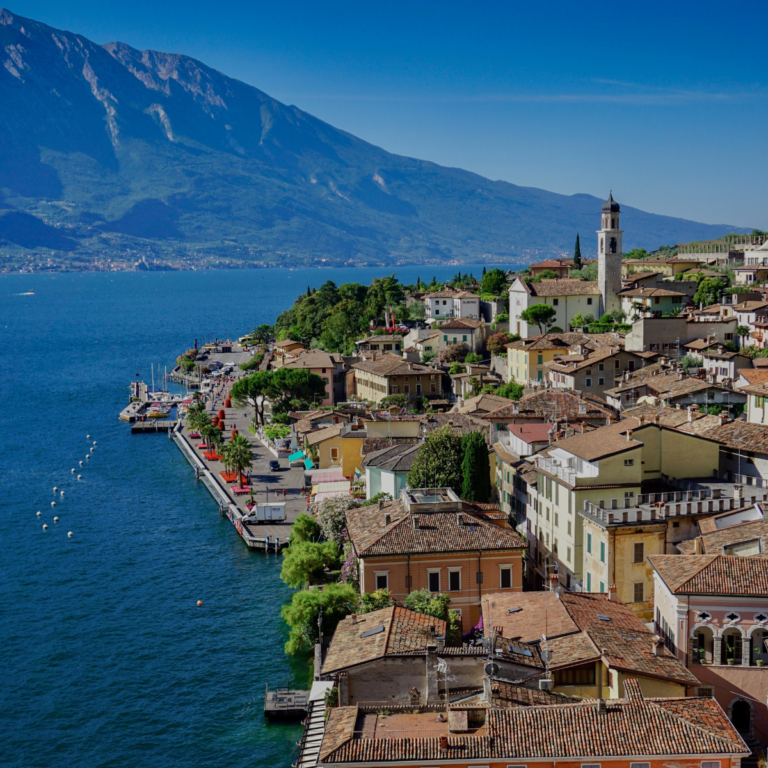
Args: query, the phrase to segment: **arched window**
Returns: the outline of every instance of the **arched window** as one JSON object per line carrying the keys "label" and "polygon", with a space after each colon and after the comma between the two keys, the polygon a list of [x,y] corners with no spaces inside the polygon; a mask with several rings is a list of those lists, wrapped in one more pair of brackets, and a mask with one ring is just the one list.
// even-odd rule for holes
{"label": "arched window", "polygon": [[602,238],[600,238],[600,253],[604,253],[604,239]]}
{"label": "arched window", "polygon": [[610,242],[610,253],[615,254],[617,251],[617,241],[615,237],[611,237]]}

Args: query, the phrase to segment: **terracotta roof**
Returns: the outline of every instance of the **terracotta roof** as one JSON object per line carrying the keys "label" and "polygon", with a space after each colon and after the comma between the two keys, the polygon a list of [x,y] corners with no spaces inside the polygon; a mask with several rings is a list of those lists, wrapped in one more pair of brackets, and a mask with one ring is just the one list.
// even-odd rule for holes
{"label": "terracotta roof", "polygon": [[[431,713],[419,714],[417,710],[389,717],[357,707],[342,707],[331,709],[320,750],[320,761],[324,764],[365,763],[401,763],[415,765],[425,762],[504,762],[547,759],[577,760],[608,758],[697,758],[704,755],[748,756],[750,751],[715,700],[711,698],[644,698],[638,681],[629,677],[624,682],[625,698],[606,701],[603,708],[595,701],[529,707],[493,708],[486,710],[485,724],[473,733],[450,733],[447,722],[441,725]],[[407,733],[407,738],[396,736],[394,729]],[[388,725],[395,716],[397,721],[389,730]]]}
{"label": "terracotta roof", "polygon": [[[567,265],[558,260],[549,259],[529,266],[529,269],[542,268],[561,268]],[[570,262],[571,267],[573,267],[573,261]]]}
{"label": "terracotta roof", "polygon": [[586,355],[582,354],[570,354],[561,356],[557,356],[551,361],[546,363],[546,367],[557,372],[572,373],[585,368],[589,368],[597,364],[615,356],[624,350],[618,347],[602,347],[595,350],[590,350]]}
{"label": "terracotta roof", "polygon": [[494,708],[507,708],[525,706],[548,706],[561,704],[571,701],[579,701],[574,697],[570,697],[558,692],[548,691],[541,691],[536,688],[531,688],[503,681],[493,681],[491,685],[491,700]]}
{"label": "terracotta roof", "polygon": [[381,376],[397,376],[423,374],[433,374],[437,373],[435,369],[416,363],[411,363],[407,361],[399,355],[385,352],[382,356],[374,360],[360,362],[353,365],[352,368],[357,370],[366,371]]}
{"label": "terracotta roof", "polygon": [[403,339],[403,334],[381,334],[379,335],[374,335],[368,336],[355,342],[356,344],[360,344],[373,341],[380,342],[401,342]]}
{"label": "terracotta roof", "polygon": [[450,413],[434,413],[424,414],[420,419],[424,431],[428,433],[445,426],[450,426],[455,433],[462,435],[475,431],[479,431],[483,433],[487,440],[490,440],[490,423],[484,420],[482,415],[472,415],[464,413],[448,412]]}
{"label": "terracotta roof", "polygon": [[[768,553],[768,520],[763,519],[739,523],[725,528],[713,530],[709,532],[701,531],[702,554],[717,554],[722,553],[724,549],[739,544],[760,540],[762,552]],[[685,555],[695,555],[695,539],[677,543],[677,548]],[[712,521],[711,517],[707,522]]]}
{"label": "terracotta roof", "polygon": [[283,348],[288,347],[294,345],[298,345],[303,346],[302,342],[298,342],[290,339],[286,339],[276,343],[274,346],[278,348]]}
{"label": "terracotta roof", "polygon": [[748,422],[740,419],[715,426],[703,435],[708,438],[716,441],[732,449],[751,452],[759,454],[768,454],[768,426]]}
{"label": "terracotta roof", "polygon": [[[585,394],[580,397],[572,391],[564,390],[547,389],[523,397],[518,401],[509,402],[505,405],[495,410],[488,412],[484,418],[492,420],[510,419],[551,420],[553,412],[557,413],[558,417],[563,419],[567,418],[569,422],[588,420],[600,420],[604,421],[613,414],[604,401],[592,395]],[[586,407],[586,413],[579,413],[582,405]]]}
{"label": "terracotta roof", "polygon": [[344,618],[337,626],[322,669],[323,674],[359,665],[387,656],[425,655],[427,645],[434,644],[436,636],[445,636],[446,622],[428,615],[416,612],[400,606],[393,606],[357,616],[354,622],[351,616]]}
{"label": "terracotta roof", "polygon": [[648,560],[674,594],[697,594],[765,597],[768,593],[768,559],[760,557],[727,556],[718,554],[708,555],[657,555],[649,556]]}
{"label": "terracotta roof", "polygon": [[558,600],[551,591],[526,593],[500,593],[484,595],[482,599],[482,610],[485,623],[501,628],[504,637],[531,642],[546,636],[546,647],[552,651],[551,667],[561,669],[601,658],[612,668],[647,676],[672,680],[687,685],[695,685],[699,681],[665,648],[659,657],[651,653],[654,635],[627,605],[605,594],[563,593]]}
{"label": "terracotta roof", "polygon": [[641,426],[639,420],[630,418],[587,432],[558,441],[554,446],[587,461],[592,461],[642,446],[643,442],[634,438],[629,438],[627,434],[629,430],[634,430]]}
{"label": "terracotta roof", "polygon": [[346,424],[336,424],[311,432],[307,433],[305,438],[308,445],[315,445],[332,438],[338,437],[340,433],[346,426]]}
{"label": "terracotta roof", "polygon": [[533,296],[538,297],[552,297],[586,295],[601,295],[597,281],[586,281],[578,279],[566,278],[560,279],[546,279],[536,282],[526,282],[525,284],[529,293]]}
{"label": "terracotta roof", "polygon": [[529,444],[536,442],[548,441],[550,437],[550,431],[553,425],[546,423],[521,423],[519,424],[507,424],[507,430],[521,440]]}
{"label": "terracotta roof", "polygon": [[[525,548],[525,544],[516,533],[464,512],[421,512],[417,515],[409,515],[400,499],[385,503],[346,511],[348,533],[358,556],[405,554],[441,552],[460,552],[484,550],[519,550]],[[390,515],[390,524],[386,525],[386,514]],[[414,526],[418,517],[419,527]]]}
{"label": "terracotta roof", "polygon": [[363,456],[365,456],[374,452],[396,445],[412,445],[420,444],[421,440],[415,437],[411,438],[371,437],[365,437],[361,451]]}
{"label": "terracotta roof", "polygon": [[486,413],[510,404],[510,401],[506,398],[491,394],[481,394],[474,397],[470,398],[464,400],[463,404],[457,404],[454,408],[455,412],[466,414],[481,413]]}
{"label": "terracotta roof", "polygon": [[760,301],[746,301],[733,306],[734,312],[753,312],[768,307],[768,302]]}
{"label": "terracotta roof", "polygon": [[469,330],[473,331],[483,326],[485,321],[465,318],[454,318],[438,326],[438,332],[445,330]]}
{"label": "terracotta roof", "polygon": [[686,347],[685,348],[693,350],[703,350],[708,348],[716,344],[718,342],[710,341],[703,339],[696,339],[682,346]]}
{"label": "terracotta roof", "polygon": [[458,290],[450,288],[447,288],[442,290],[426,294],[424,298],[426,299],[447,298],[460,299],[479,298],[479,295],[473,293],[465,290]]}
{"label": "terracotta roof", "polygon": [[747,368],[739,370],[739,375],[745,378],[749,385],[760,384],[758,383],[768,382],[768,368]]}
{"label": "terracotta roof", "polygon": [[417,455],[420,449],[420,444],[394,444],[372,452],[367,453],[364,457],[362,463],[362,467],[374,467],[382,470],[394,472],[406,472],[410,470]]}
{"label": "terracotta roof", "polygon": [[340,363],[344,361],[340,355],[327,353],[321,350],[309,350],[302,353],[283,367],[287,368],[312,369],[321,368],[325,368],[331,371]]}
{"label": "terracotta roof", "polygon": [[551,333],[519,339],[505,345],[508,349],[528,351],[559,349],[566,349],[574,344],[591,342],[596,346],[618,346],[622,339],[616,334],[611,333],[605,334],[587,334],[580,332],[564,332],[562,333]]}
{"label": "terracotta roof", "polygon": [[674,296],[683,297],[687,297],[687,294],[682,293],[666,289],[645,287],[641,287],[634,289],[626,290],[619,293],[619,296],[636,297],[646,297],[650,298],[661,297],[670,297]]}

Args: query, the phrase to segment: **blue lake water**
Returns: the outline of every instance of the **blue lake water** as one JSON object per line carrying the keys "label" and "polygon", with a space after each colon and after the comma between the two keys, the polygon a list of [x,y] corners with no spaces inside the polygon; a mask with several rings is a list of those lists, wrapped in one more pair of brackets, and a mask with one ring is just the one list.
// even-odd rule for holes
{"label": "blue lake water", "polygon": [[[309,285],[316,288],[326,280],[367,283],[394,270],[326,269],[112,274],[0,275],[0,380],[4,397],[0,415],[3,457],[0,503],[0,765],[16,768],[88,768],[290,766],[300,726],[265,724],[262,713],[265,683],[305,682],[306,660],[288,660],[282,651],[287,634],[279,609],[291,593],[279,579],[279,559],[248,551],[175,447],[165,436],[130,436],[129,427],[116,419],[137,370],[149,381],[150,365],[169,366],[197,338],[239,336],[262,322],[271,322]],[[396,269],[401,281],[451,277],[456,267]],[[65,491],[52,509],[53,486]],[[33,288],[35,296],[17,295]]]}

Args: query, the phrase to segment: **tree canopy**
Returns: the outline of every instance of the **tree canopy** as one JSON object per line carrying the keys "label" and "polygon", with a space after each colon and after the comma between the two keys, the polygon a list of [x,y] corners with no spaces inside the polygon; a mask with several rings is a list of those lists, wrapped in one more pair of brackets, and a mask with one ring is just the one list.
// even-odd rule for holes
{"label": "tree canopy", "polygon": [[429,433],[417,454],[407,478],[408,485],[413,488],[440,487],[449,487],[460,494],[462,481],[461,470],[461,438],[447,425]]}
{"label": "tree canopy", "polygon": [[480,432],[474,431],[462,436],[462,446],[463,456],[461,468],[462,474],[462,482],[461,499],[485,503],[490,499],[491,491],[490,466],[488,448],[485,438]]}
{"label": "tree canopy", "polygon": [[285,583],[294,588],[304,587],[318,580],[323,575],[325,567],[332,568],[337,567],[339,563],[339,553],[337,545],[333,542],[314,543],[307,541],[292,542],[284,554],[280,577]]}
{"label": "tree canopy", "polygon": [[582,259],[581,255],[579,234],[577,233],[573,260],[574,268],[577,269],[581,269],[582,265]]}
{"label": "tree canopy", "polygon": [[544,334],[548,326],[552,325],[556,316],[556,311],[553,306],[539,303],[531,306],[521,312],[521,319],[530,325],[538,325],[540,333]]}
{"label": "tree canopy", "polygon": [[494,268],[484,273],[481,282],[481,293],[492,294],[498,297],[507,291],[507,284],[505,272],[499,268]]}

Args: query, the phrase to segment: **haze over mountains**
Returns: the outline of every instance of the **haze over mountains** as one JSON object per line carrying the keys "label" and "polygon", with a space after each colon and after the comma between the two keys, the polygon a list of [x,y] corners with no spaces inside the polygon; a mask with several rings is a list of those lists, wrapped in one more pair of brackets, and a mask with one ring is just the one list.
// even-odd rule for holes
{"label": "haze over mountains", "polygon": [[[0,9],[0,257],[12,261],[27,252],[53,252],[70,262],[85,265],[106,255],[136,260],[137,253],[191,265],[222,259],[233,263],[322,264],[385,264],[447,261],[509,263],[572,251],[575,234],[580,231],[584,256],[591,255],[602,200],[586,194],[568,196],[486,179],[470,172],[391,154],[183,55],[136,50],[123,43],[98,44]],[[713,238],[738,227],[709,225],[647,213],[630,207],[622,202],[625,249]]]}

